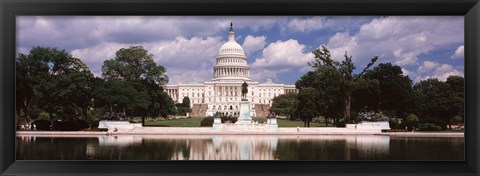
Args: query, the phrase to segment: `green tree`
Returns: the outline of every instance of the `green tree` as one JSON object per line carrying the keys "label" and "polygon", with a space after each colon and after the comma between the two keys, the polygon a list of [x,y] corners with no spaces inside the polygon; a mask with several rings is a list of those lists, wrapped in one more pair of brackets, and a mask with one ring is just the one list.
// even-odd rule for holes
{"label": "green tree", "polygon": [[[343,100],[340,98],[343,97],[343,92],[339,88],[342,84],[341,80],[342,76],[335,68],[331,67],[319,67],[314,71],[308,72],[299,79],[296,83],[296,87],[301,90],[307,88],[313,88],[316,90],[316,94],[319,97],[314,101],[316,106],[317,111],[327,119],[332,118],[336,126],[342,126],[338,123],[342,115],[339,110],[342,108]],[[326,120],[326,124],[328,127],[328,120]]]}
{"label": "green tree", "polygon": [[43,47],[34,47],[26,54],[20,53],[16,60],[17,82],[17,114],[24,116],[25,121],[29,121],[28,115],[34,102],[35,106],[45,111],[49,114],[50,120],[58,117],[67,119],[82,117],[86,118],[87,114],[86,111],[91,105],[91,96],[89,93],[91,85],[90,81],[93,77],[88,68],[80,59],[74,58],[64,50],[58,50],[57,48]]}
{"label": "green tree", "polygon": [[164,95],[162,86],[168,82],[168,76],[165,74],[166,70],[163,66],[156,64],[153,59],[153,55],[151,54],[141,46],[131,46],[131,47],[118,50],[114,59],[104,61],[104,65],[102,67],[102,76],[108,80],[124,80],[136,89],[136,98],[131,100],[128,105],[129,109],[131,109],[131,115],[136,116],[142,116],[142,124],[144,124],[146,116],[155,117],[160,115],[164,116],[169,113],[173,112],[173,107],[171,103],[168,99],[168,96]]}
{"label": "green tree", "polygon": [[386,114],[389,116],[395,116],[404,118],[410,113],[409,111],[412,107],[413,104],[412,99],[413,95],[412,82],[408,76],[404,76],[400,66],[394,65],[390,63],[382,63],[367,72],[364,77],[368,79],[373,79],[378,80],[379,86],[379,97],[375,100],[378,101],[379,109],[384,112],[392,112]]}
{"label": "green tree", "polygon": [[136,105],[132,102],[136,102],[140,101],[135,99],[143,96],[137,96],[137,90],[130,84],[124,80],[109,80],[104,82],[94,91],[95,99],[97,105],[106,107],[110,113],[115,112],[122,112],[127,115],[127,111],[131,111]]}
{"label": "green tree", "polygon": [[454,117],[450,117],[449,123],[449,127],[451,130],[451,126],[452,122],[455,123],[459,123],[457,122],[459,121],[454,119],[458,116],[461,118],[465,117],[464,116],[464,111],[465,107],[464,104],[464,78],[459,76],[449,76],[446,81],[446,83],[449,88],[451,92],[450,97],[451,103],[450,112],[449,114]]}
{"label": "green tree", "polygon": [[270,112],[278,115],[287,116],[290,120],[292,116],[295,108],[297,94],[295,93],[286,93],[288,94],[283,94],[276,97],[272,99],[272,105],[270,108]]}
{"label": "green tree", "polygon": [[341,63],[333,60],[329,51],[325,46],[321,46],[323,47],[317,49],[312,52],[315,56],[315,60],[307,63],[311,66],[317,69],[323,67],[328,67],[333,68],[342,75],[340,82],[343,84],[338,88],[343,91],[344,115],[345,119],[345,123],[350,123],[351,115],[351,111],[352,95],[355,87],[358,81],[371,66],[375,63],[378,58],[377,56],[374,56],[364,69],[358,74],[354,74],[355,67],[352,60],[352,56],[348,56],[347,51],[344,56],[344,60]]}
{"label": "green tree", "polygon": [[113,79],[121,79],[129,81],[136,81],[145,80],[154,82],[159,85],[165,85],[168,81],[168,76],[165,74],[166,70],[163,66],[156,64],[153,59],[153,54],[149,54],[142,46],[132,46],[128,48],[123,48],[116,52],[116,58],[104,61],[102,68],[102,76],[108,80]]}
{"label": "green tree", "polygon": [[428,119],[439,119],[443,121],[451,127],[451,121],[454,117],[463,113],[463,98],[461,93],[456,93],[454,89],[460,90],[461,89],[455,86],[456,78],[459,83],[461,79],[454,77],[450,77],[450,84],[440,81],[436,78],[432,78],[425,80],[421,81],[413,86],[415,92],[416,91],[417,98],[419,101],[420,106],[417,110],[421,115],[420,117]]}
{"label": "green tree", "polygon": [[190,112],[191,112],[190,104],[190,100],[188,96],[187,96],[182,99],[182,103],[177,103],[176,105],[177,109],[177,113],[181,115],[185,115]]}
{"label": "green tree", "polygon": [[312,119],[318,116],[319,116],[319,112],[317,110],[316,106],[317,106],[315,102],[318,96],[317,92],[314,88],[308,87],[301,90],[300,91],[297,97],[297,102],[294,114],[298,117],[300,117],[304,122],[304,126],[306,127],[310,127],[310,123]]}

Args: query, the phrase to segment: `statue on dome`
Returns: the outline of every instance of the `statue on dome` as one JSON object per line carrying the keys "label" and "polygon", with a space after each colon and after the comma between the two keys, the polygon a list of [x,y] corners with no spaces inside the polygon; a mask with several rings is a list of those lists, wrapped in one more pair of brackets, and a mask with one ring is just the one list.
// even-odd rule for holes
{"label": "statue on dome", "polygon": [[248,92],[248,85],[244,80],[244,83],[242,85],[242,95],[243,99],[241,100],[246,100],[246,96]]}

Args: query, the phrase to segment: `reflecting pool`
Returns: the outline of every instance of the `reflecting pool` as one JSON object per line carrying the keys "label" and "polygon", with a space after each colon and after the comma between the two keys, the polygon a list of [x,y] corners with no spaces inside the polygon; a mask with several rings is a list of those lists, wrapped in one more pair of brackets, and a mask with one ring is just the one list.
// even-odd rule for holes
{"label": "reflecting pool", "polygon": [[394,137],[379,135],[304,135],[300,136],[288,135],[273,136],[263,135],[224,135],[214,136],[192,135],[188,136],[180,135],[171,135],[167,136],[157,135],[127,136],[121,135],[117,136],[79,137],[58,137],[18,136],[16,142],[16,154],[17,160],[464,160],[464,138],[458,137],[441,138],[423,137]]}

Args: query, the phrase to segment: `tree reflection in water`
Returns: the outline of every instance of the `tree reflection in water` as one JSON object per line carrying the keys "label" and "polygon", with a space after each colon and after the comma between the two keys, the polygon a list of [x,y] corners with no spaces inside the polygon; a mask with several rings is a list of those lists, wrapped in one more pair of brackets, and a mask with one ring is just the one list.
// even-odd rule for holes
{"label": "tree reflection in water", "polygon": [[125,136],[78,137],[42,137],[18,136],[16,141],[17,147],[17,160],[464,160],[464,138],[404,138],[373,135],[308,135],[298,136],[239,135],[210,136],[196,135],[185,136],[181,135],[157,136],[159,135]]}

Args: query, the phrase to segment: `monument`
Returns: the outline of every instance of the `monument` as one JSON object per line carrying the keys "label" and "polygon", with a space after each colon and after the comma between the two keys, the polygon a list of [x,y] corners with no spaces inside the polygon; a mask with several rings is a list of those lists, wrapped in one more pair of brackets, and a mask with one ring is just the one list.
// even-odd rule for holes
{"label": "monument", "polygon": [[238,119],[236,123],[234,124],[241,125],[245,125],[252,124],[252,119],[250,115],[250,103],[246,97],[246,96],[248,92],[248,85],[245,81],[242,85],[242,98],[240,104],[240,111]]}
{"label": "monument", "polygon": [[260,124],[256,122],[254,122],[251,116],[250,109],[251,102],[247,98],[248,88],[248,84],[244,81],[241,87],[241,95],[242,97],[240,103],[240,110],[239,115],[237,121],[233,124],[228,123],[226,124],[222,124],[220,116],[220,112],[216,112],[214,115],[214,121],[212,127],[213,130],[220,131],[218,130],[225,131],[234,131],[243,132],[247,131],[252,132],[269,132],[278,130],[278,125],[276,119],[273,115],[269,115],[267,119],[267,123]]}

